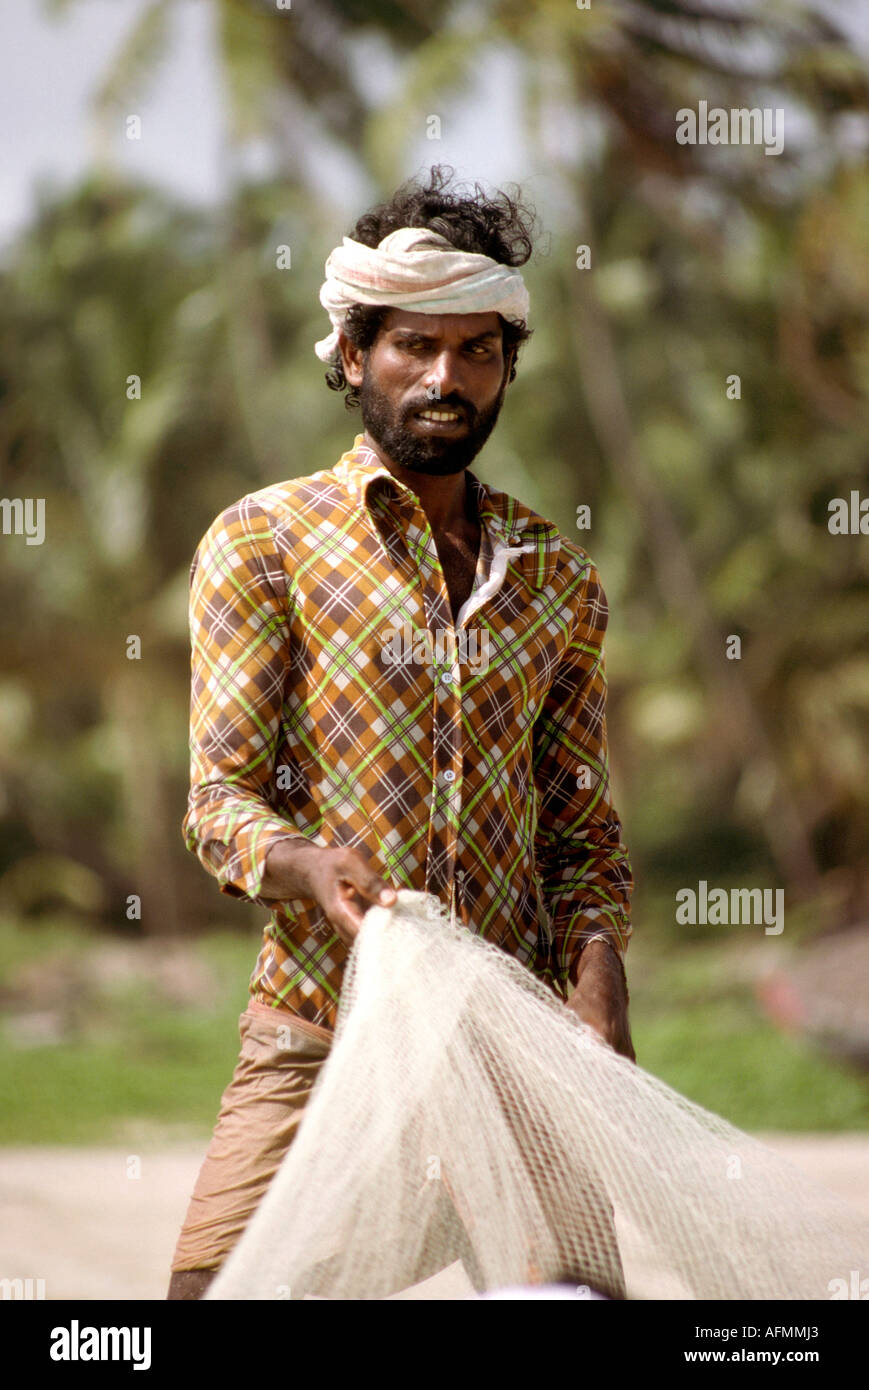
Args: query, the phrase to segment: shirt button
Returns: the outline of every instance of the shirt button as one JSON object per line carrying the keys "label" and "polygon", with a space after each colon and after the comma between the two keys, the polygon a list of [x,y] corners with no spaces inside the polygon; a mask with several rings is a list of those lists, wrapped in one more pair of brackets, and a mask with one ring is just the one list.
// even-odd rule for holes
{"label": "shirt button", "polygon": [[452,681],[452,676],[451,672],[447,671],[442,671],[440,678],[441,682],[447,684]]}
{"label": "shirt button", "polygon": [[456,775],[454,771],[448,768],[443,774],[444,781],[451,783],[455,780]]}

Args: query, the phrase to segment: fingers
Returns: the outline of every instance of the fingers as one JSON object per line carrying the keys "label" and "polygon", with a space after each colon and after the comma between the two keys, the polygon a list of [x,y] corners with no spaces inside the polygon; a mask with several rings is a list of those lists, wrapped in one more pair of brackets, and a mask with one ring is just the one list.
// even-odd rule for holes
{"label": "fingers", "polygon": [[395,890],[359,855],[341,865],[338,876],[339,887],[345,899],[346,905],[357,909],[359,923],[367,909],[374,905],[389,906],[395,902],[397,895]]}
{"label": "fingers", "polygon": [[397,892],[382,877],[373,870],[369,862],[359,853],[351,850],[344,853],[334,867],[333,894],[331,894],[327,915],[344,943],[350,946],[357,935],[366,911],[373,906],[392,906],[397,898]]}
{"label": "fingers", "polygon": [[342,852],[336,864],[336,873],[341,882],[350,885],[364,901],[371,905],[378,904],[389,905],[395,900],[396,892],[373,868],[368,859],[355,849]]}

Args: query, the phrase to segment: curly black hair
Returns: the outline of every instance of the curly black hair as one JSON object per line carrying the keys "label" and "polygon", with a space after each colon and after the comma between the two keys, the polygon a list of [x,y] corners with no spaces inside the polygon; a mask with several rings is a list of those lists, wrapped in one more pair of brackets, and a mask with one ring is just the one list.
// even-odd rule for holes
{"label": "curly black hair", "polygon": [[[361,215],[348,236],[374,249],[385,236],[403,227],[426,227],[446,237],[457,249],[489,256],[501,264],[518,267],[524,265],[532,254],[536,217],[533,209],[521,199],[519,189],[488,195],[478,182],[462,193],[460,184],[453,187],[454,169],[440,164],[430,168],[426,184],[415,178],[403,183],[390,200]],[[346,317],[344,330],[350,340],[366,353],[375,341],[389,308],[385,306],[352,305]],[[503,335],[502,345],[505,358],[510,360],[509,382],[516,376],[516,353],[520,344],[532,336],[524,321],[512,324],[500,315]],[[359,406],[359,388],[348,384],[340,361],[326,372],[326,381],[331,390],[346,391],[345,406],[349,410]]]}

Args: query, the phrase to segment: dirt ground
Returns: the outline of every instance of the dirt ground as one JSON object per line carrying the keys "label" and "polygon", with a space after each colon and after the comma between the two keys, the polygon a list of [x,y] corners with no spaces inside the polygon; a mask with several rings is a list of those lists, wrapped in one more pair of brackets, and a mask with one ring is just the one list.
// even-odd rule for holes
{"label": "dirt ground", "polygon": [[[0,1278],[43,1279],[46,1299],[158,1299],[164,1297],[173,1247],[205,1145],[175,1145],[139,1153],[139,1176],[132,1156],[119,1150],[29,1148],[0,1150]],[[763,1139],[805,1173],[869,1217],[869,1134],[850,1135],[763,1135]]]}

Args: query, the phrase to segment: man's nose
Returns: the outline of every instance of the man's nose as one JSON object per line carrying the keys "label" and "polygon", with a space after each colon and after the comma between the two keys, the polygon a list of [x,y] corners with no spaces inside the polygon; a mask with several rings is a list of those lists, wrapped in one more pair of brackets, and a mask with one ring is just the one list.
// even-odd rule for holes
{"label": "man's nose", "polygon": [[426,374],[426,383],[427,393],[431,398],[440,399],[447,397],[453,393],[464,395],[464,383],[461,360],[458,354],[447,349],[438,354],[430,365]]}

